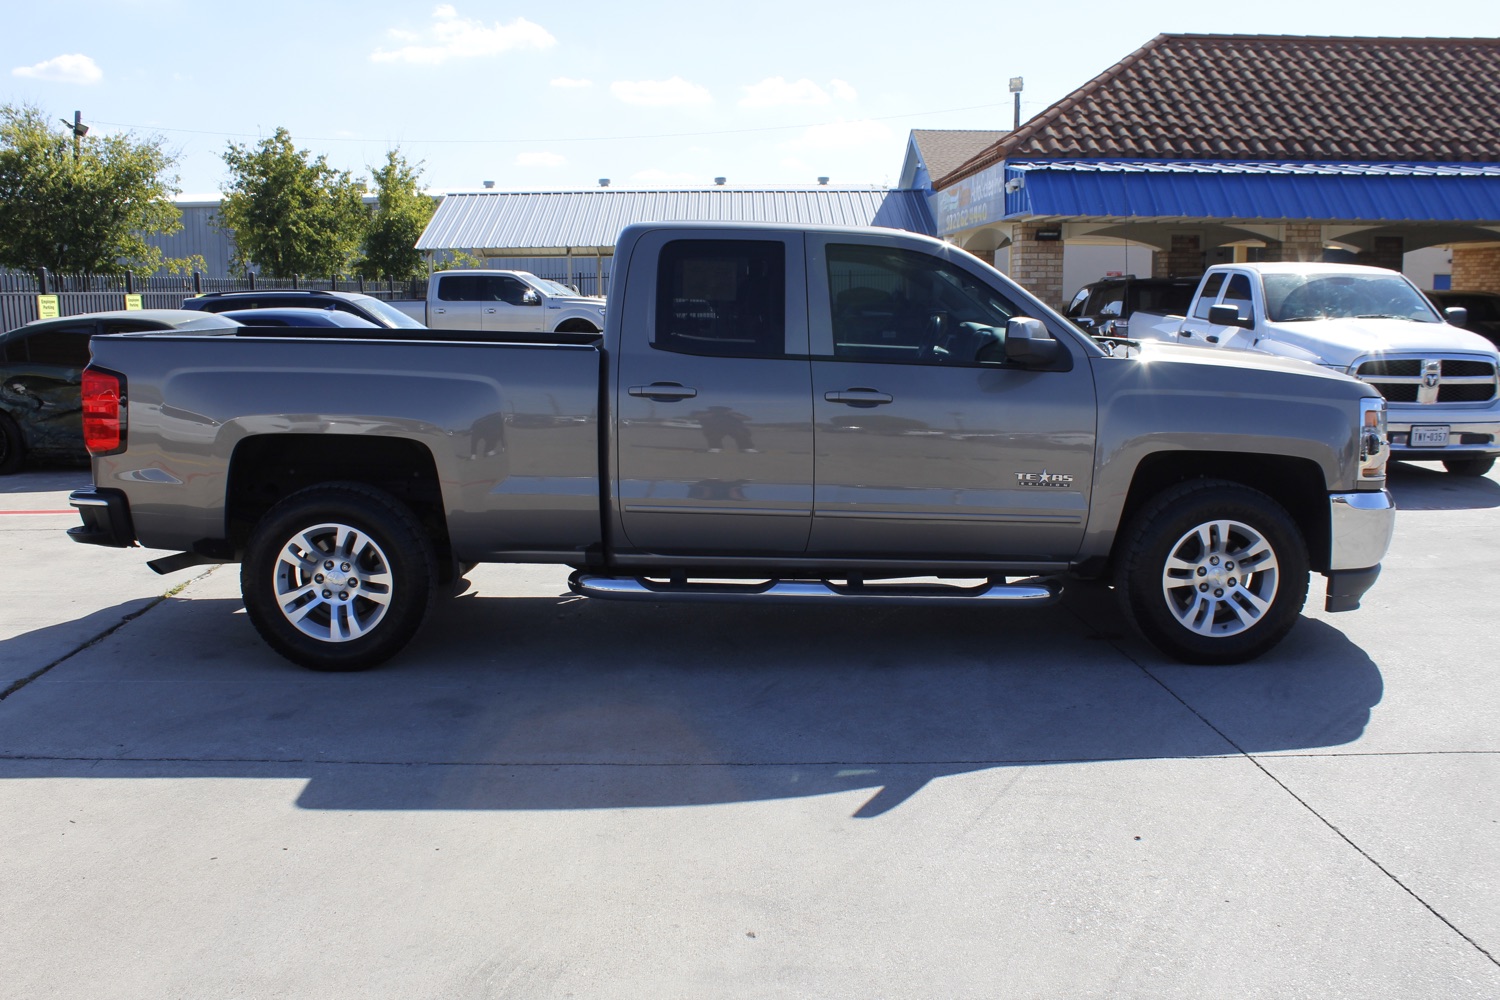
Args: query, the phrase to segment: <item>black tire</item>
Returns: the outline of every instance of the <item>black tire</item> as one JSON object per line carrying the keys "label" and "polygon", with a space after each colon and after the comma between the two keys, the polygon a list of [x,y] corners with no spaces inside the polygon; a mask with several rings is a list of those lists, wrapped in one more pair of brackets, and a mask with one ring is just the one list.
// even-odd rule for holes
{"label": "black tire", "polygon": [[377,665],[400,651],[417,632],[433,604],[438,573],[432,546],[412,511],[388,493],[359,483],[337,483],[308,488],[286,498],[264,515],[251,534],[241,571],[241,590],[248,617],[264,640],[279,654],[309,669],[321,671],[358,671]]}
{"label": "black tire", "polygon": [[576,319],[571,319],[559,324],[554,332],[567,333],[598,333],[599,329],[591,321]]}
{"label": "black tire", "polygon": [[1482,477],[1489,473],[1495,463],[1495,457],[1479,457],[1463,459],[1443,459],[1443,465],[1448,472],[1457,475],[1469,477]]}
{"label": "black tire", "polygon": [[1300,530],[1285,510],[1269,496],[1247,487],[1219,480],[1200,480],[1169,489],[1146,505],[1128,529],[1117,565],[1117,586],[1129,614],[1144,637],[1163,652],[1179,661],[1196,664],[1232,664],[1254,659],[1280,642],[1296,623],[1306,599],[1309,581],[1309,555]]}
{"label": "black tire", "polygon": [[25,458],[25,444],[19,427],[8,414],[0,412],[0,475],[10,475],[20,470]]}

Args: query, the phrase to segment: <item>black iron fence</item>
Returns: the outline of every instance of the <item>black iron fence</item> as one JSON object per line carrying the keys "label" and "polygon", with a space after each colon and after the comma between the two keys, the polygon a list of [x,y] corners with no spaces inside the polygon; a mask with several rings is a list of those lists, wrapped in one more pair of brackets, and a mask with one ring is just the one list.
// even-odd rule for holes
{"label": "black iron fence", "polygon": [[[0,271],[0,332],[8,331],[40,317],[43,296],[56,296],[57,316],[134,308],[139,295],[139,309],[181,308],[185,299],[208,292],[290,288],[327,289],[368,294],[388,301],[426,298],[427,280],[377,281],[354,277],[271,279],[253,276],[242,279],[204,277],[201,273],[181,274],[159,274],[144,278],[127,275],[55,275]],[[543,275],[538,276],[570,285],[586,295],[601,294],[597,275]]]}

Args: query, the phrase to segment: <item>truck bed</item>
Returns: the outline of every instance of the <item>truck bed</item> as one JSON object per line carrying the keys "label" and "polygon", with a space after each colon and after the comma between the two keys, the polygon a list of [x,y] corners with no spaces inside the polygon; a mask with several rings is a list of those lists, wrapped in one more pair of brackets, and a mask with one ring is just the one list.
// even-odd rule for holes
{"label": "truck bed", "polygon": [[[128,483],[137,538],[146,547],[191,550],[226,534],[228,475],[237,449],[262,448],[293,457],[301,446],[326,457],[328,436],[336,436],[342,454],[371,454],[384,447],[419,448],[430,454],[456,556],[466,561],[515,557],[515,551],[576,553],[598,543],[601,533],[599,402],[602,356],[595,337],[571,334],[468,334],[413,341],[408,330],[361,330],[359,338],[273,335],[247,328],[226,336],[141,334],[94,338],[94,365],[108,370],[128,351],[130,378],[142,391],[129,396],[129,452],[98,458],[96,485],[107,488]],[[282,488],[274,483],[237,483],[234,492]]]}

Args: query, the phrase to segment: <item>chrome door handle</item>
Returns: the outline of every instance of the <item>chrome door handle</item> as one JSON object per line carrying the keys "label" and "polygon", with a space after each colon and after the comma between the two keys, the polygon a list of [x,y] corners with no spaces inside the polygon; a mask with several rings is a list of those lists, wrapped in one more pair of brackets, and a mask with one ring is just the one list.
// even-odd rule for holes
{"label": "chrome door handle", "polygon": [[858,407],[872,407],[893,402],[893,397],[889,394],[862,387],[858,387],[840,391],[829,391],[824,394],[824,399],[829,402],[838,403]]}
{"label": "chrome door handle", "polygon": [[646,398],[656,401],[674,401],[696,397],[697,389],[672,382],[658,382],[647,385],[638,385],[629,387],[627,391],[630,396]]}

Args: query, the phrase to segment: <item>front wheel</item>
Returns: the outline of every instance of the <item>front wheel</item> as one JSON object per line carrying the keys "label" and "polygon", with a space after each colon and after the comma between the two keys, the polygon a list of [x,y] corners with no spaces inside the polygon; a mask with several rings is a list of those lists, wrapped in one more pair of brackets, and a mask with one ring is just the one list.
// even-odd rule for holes
{"label": "front wheel", "polygon": [[1495,457],[1478,457],[1465,459],[1447,459],[1442,461],[1446,470],[1452,474],[1469,477],[1483,477],[1494,467]]}
{"label": "front wheel", "polygon": [[291,495],[270,510],[251,534],[241,572],[241,590],[248,616],[264,640],[282,656],[310,669],[325,671],[365,670],[393,656],[411,640],[432,606],[437,576],[434,551],[417,519],[407,507],[388,493],[355,482],[313,487]]}
{"label": "front wheel", "polygon": [[1186,663],[1227,664],[1248,661],[1275,646],[1293,627],[1305,602],[1309,580],[1309,558],[1304,538],[1286,510],[1265,494],[1233,483],[1204,480],[1170,489],[1149,503],[1131,523],[1117,570],[1127,610],[1144,636],[1166,654]]}

